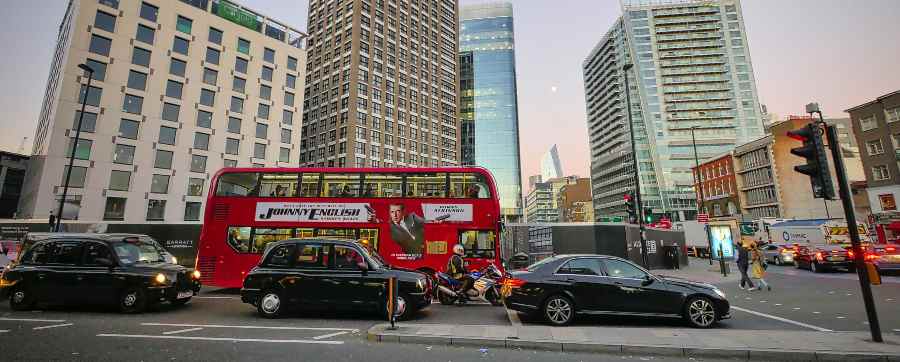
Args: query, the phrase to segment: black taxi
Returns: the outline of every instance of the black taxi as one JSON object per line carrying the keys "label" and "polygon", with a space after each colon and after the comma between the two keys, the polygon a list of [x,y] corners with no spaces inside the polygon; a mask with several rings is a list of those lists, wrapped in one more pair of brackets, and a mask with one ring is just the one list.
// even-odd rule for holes
{"label": "black taxi", "polygon": [[138,237],[118,234],[62,233],[45,233],[36,238],[32,237],[33,243],[18,256],[17,261],[7,266],[0,275],[0,295],[8,297],[11,308],[15,310],[27,310],[38,304],[98,304],[117,305],[122,312],[131,313],[143,311],[147,307],[166,302],[176,305],[186,304],[200,289],[200,272],[167,262],[167,253],[156,243],[147,242]]}
{"label": "black taxi", "polygon": [[376,253],[369,253],[367,249],[352,240],[320,238],[285,239],[268,244],[259,265],[253,268],[245,277],[241,291],[242,301],[256,306],[259,314],[264,317],[275,318],[287,310],[309,310],[326,309],[350,311],[366,310],[379,313],[386,311],[388,278],[396,278],[398,289],[396,312],[401,320],[409,319],[418,311],[430,305],[432,294],[430,278],[424,273],[392,267],[384,262]]}

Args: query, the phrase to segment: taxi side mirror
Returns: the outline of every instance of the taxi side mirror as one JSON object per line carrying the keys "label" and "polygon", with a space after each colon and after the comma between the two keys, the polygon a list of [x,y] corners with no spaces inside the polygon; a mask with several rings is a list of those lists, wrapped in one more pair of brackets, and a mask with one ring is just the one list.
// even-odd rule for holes
{"label": "taxi side mirror", "polygon": [[94,261],[98,264],[102,266],[110,267],[114,266],[112,260],[107,258],[98,258]]}

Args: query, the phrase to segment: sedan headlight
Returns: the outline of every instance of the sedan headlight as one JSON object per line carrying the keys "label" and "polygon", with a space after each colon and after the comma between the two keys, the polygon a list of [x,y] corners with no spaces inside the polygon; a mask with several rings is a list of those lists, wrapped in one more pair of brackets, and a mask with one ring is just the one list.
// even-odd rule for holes
{"label": "sedan headlight", "polygon": [[160,284],[164,284],[166,281],[166,277],[164,274],[160,273],[155,276],[155,281]]}
{"label": "sedan headlight", "polygon": [[199,270],[194,270],[191,275],[194,279],[198,279],[198,281],[201,277],[201,274]]}
{"label": "sedan headlight", "polygon": [[724,299],[728,299],[726,297],[726,294],[721,290],[717,288],[714,288],[713,291],[714,293]]}

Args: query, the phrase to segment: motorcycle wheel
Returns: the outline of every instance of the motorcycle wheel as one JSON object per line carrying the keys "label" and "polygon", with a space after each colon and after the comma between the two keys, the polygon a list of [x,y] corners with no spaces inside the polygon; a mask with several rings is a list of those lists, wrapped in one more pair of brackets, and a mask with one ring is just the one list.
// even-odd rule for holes
{"label": "motorcycle wheel", "polygon": [[447,294],[440,291],[438,291],[438,298],[439,302],[443,305],[452,305],[456,302],[455,301],[453,297]]}

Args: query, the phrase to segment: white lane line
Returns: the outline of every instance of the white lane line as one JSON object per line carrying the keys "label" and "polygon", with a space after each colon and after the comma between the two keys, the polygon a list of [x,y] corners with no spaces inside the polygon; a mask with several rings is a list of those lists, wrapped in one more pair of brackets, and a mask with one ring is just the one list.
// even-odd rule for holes
{"label": "white lane line", "polygon": [[900,329],[893,329],[894,332],[896,332],[900,333]]}
{"label": "white lane line", "polygon": [[799,310],[802,308],[798,307],[795,307],[791,309],[795,310]]}
{"label": "white lane line", "polygon": [[314,340],[319,340],[337,336],[349,333],[346,331],[342,331],[338,332],[322,335],[311,338]]}
{"label": "white lane line", "polygon": [[0,330],[0,333],[7,333],[10,331],[8,330]]}
{"label": "white lane line", "polygon": [[518,327],[522,326],[522,324],[516,311],[507,308],[507,312],[508,318],[510,322],[513,327]]}
{"label": "white lane line", "polygon": [[235,325],[214,325],[192,324],[181,324],[159,323],[140,323],[144,326],[158,326],[181,327],[190,327],[213,328],[225,328],[248,329],[261,329],[284,330],[299,330],[322,331],[337,331],[358,332],[358,329],[340,328],[310,327],[281,327],[259,326]]}
{"label": "white lane line", "polygon": [[192,298],[199,299],[237,299],[236,297],[224,296],[195,296]]}
{"label": "white lane line", "polygon": [[832,330],[796,321],[772,315],[755,311],[734,306],[731,306],[731,308],[736,310],[755,315],[768,318],[795,325],[811,329],[822,332],[831,332]]}
{"label": "white lane line", "polygon": [[775,306],[782,306],[782,304],[778,303],[776,303]]}
{"label": "white lane line", "polygon": [[815,314],[819,314],[822,312],[815,311],[811,313]]}
{"label": "white lane line", "polygon": [[165,332],[161,333],[164,335],[168,335],[184,333],[202,330],[204,329],[202,328],[196,327],[198,328],[191,328]]}
{"label": "white lane line", "polygon": [[64,324],[50,325],[48,326],[34,327],[33,330],[41,330],[53,328],[62,327],[72,326],[74,324],[72,323],[66,323]]}
{"label": "white lane line", "polygon": [[847,317],[842,316],[838,316],[835,318],[840,319],[844,319]]}
{"label": "white lane line", "polygon": [[41,319],[37,319],[15,318],[0,318],[0,321],[11,321],[32,322],[54,323],[59,323],[66,322],[66,320],[59,320]]}
{"label": "white lane line", "polygon": [[342,341],[329,341],[294,339],[285,340],[277,339],[252,339],[232,338],[210,337],[184,336],[149,335],[109,334],[98,334],[97,337],[139,338],[156,339],[198,340],[207,341],[241,342],[279,343],[317,344],[322,344],[339,345],[345,343]]}

